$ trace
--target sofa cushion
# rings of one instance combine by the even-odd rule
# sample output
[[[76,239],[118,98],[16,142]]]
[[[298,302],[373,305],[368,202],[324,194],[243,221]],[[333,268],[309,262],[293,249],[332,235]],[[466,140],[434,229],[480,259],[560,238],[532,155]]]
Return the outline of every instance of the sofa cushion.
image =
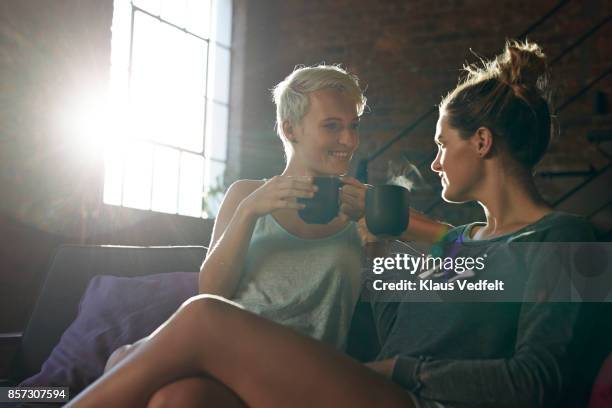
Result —
[[[22,382],[21,386],[68,386],[73,396],[101,375],[108,357],[117,348],[125,344],[132,343],[148,335],[175,312],[182,302],[197,293],[198,283],[198,273],[190,272],[172,272],[131,278],[103,275],[94,277],[90,282],[81,300],[77,317],[63,334],[59,342],[43,365],[40,372]]]
[[[39,372],[55,346],[59,343],[61,336],[76,318],[80,302],[91,279],[99,275],[110,275],[124,277],[131,277],[151,275],[176,271],[199,271],[208,249],[200,246],[133,247],[100,245],[62,245],[58,249],[49,264],[41,290],[23,335],[19,350],[12,365],[10,376],[18,382]]]

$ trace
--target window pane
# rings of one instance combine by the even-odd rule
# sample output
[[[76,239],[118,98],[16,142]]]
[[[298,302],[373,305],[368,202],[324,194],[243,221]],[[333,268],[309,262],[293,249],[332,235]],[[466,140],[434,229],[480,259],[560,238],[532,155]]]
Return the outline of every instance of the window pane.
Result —
[[[146,143],[135,142],[130,144],[126,150],[126,156],[124,186],[123,195],[123,205],[134,208],[145,209],[150,209],[151,193],[152,159],[152,148],[150,144]]]
[[[222,161],[226,160],[227,153],[228,121],[228,113],[229,109],[227,105],[222,105],[214,102],[210,104],[210,108],[208,112],[207,124],[206,147],[206,156],[212,158]]]
[[[124,165],[124,151],[117,145],[108,145],[105,150],[105,168],[104,185],[103,202],[107,204],[116,205],[121,205],[122,186]]]
[[[160,23],[154,19],[142,13],[136,13],[134,23],[134,33],[130,87],[130,99],[132,128],[130,132],[133,136],[151,140],[159,140],[161,109],[159,99],[159,90],[157,84],[160,79],[158,67],[159,61],[158,39]]]
[[[161,18],[183,28],[186,24],[186,0],[162,0],[161,11]]]
[[[203,98],[192,98],[183,100],[181,104],[177,102],[177,106],[174,110],[174,129],[170,135],[174,137],[170,140],[171,144],[199,153],[203,151],[204,127],[204,118],[205,104]]]
[[[210,0],[187,0],[187,29],[195,34],[205,38],[208,38],[210,34],[210,24],[211,2]]]
[[[208,44],[204,41],[190,35],[183,34],[182,54],[179,59],[180,62],[179,67],[183,77],[180,78],[182,85],[182,92],[190,96],[196,96],[201,97],[205,96],[206,75],[208,52]]]
[[[175,82],[177,89],[177,99],[167,110],[179,108],[180,112],[176,112],[174,121],[175,127],[174,133],[176,137],[172,144],[200,153],[203,151],[204,141],[205,89],[206,73],[207,43],[192,36],[184,35],[184,52],[181,58],[181,67],[176,67],[182,72]]]
[[[127,132],[126,125],[128,122],[129,102],[128,89],[128,80],[129,74],[127,69],[123,69],[112,66],[110,73],[109,96],[110,104],[109,108],[111,117],[111,121],[110,125],[114,132],[109,137],[116,138],[120,138]]]
[[[166,24],[162,24],[158,52],[163,56],[158,67],[159,73],[159,81],[157,85],[160,91],[160,103],[162,107],[160,114],[160,132],[158,141],[172,145],[181,145],[184,138],[182,126],[185,120],[189,120],[183,108],[186,85],[184,81],[182,65],[186,63],[186,54],[184,34],[175,28]]]
[[[114,2],[114,6],[111,32],[112,30],[111,49],[111,65],[118,68],[127,69],[129,65],[129,50],[131,34],[131,16],[132,8],[130,3],[126,1]]]
[[[152,210],[170,213],[177,213],[179,158],[179,150],[163,147],[156,147],[154,150]]]
[[[215,9],[214,11],[217,19],[216,24],[216,41],[224,45],[229,46],[231,45],[231,35],[232,27],[231,23],[232,13],[232,0],[214,0]]]
[[[217,216],[219,208],[225,193],[225,185],[223,179],[226,165],[212,160],[207,160],[206,165],[206,171],[205,200],[204,204],[205,214],[208,217],[213,218]]]
[[[220,184],[226,166],[229,106],[230,62],[232,0],[116,0],[113,18],[113,36],[111,70],[111,90],[116,130],[112,132],[114,145],[105,150],[104,203],[200,217],[205,209],[215,216],[224,194],[224,186]],[[131,27],[132,4],[140,10],[134,10],[134,25]],[[152,16],[159,16],[172,24],[164,23]],[[189,30],[197,36],[189,34],[173,25]],[[211,44],[197,37],[215,40]],[[176,150],[173,146],[188,150],[194,153]],[[130,136],[143,140],[128,141]],[[203,200],[203,193],[208,194],[207,200]]]
[[[229,89],[230,67],[230,50],[217,46],[215,47],[214,64],[214,93],[213,98],[218,101],[225,103],[229,103]]]
[[[160,71],[160,78],[159,85],[162,110],[161,114],[159,142],[160,142],[201,152],[203,144],[204,110],[203,94],[205,73],[205,42],[194,37],[185,34],[173,27],[166,25],[161,30],[163,39],[161,43],[160,51],[164,57],[159,67]]]
[[[133,0],[134,5],[140,8],[145,10],[151,14],[159,16],[160,12],[160,0]],[[117,4],[117,2],[114,3]]]
[[[196,217],[202,217],[203,168],[204,162],[203,156],[182,152],[180,162],[179,213],[180,215],[188,215]]]
[[[203,150],[204,106],[204,92],[206,57],[206,42],[186,34],[172,26],[157,21],[138,12],[135,27],[139,32],[135,36],[131,87],[134,127],[133,132],[138,137],[199,152]]]

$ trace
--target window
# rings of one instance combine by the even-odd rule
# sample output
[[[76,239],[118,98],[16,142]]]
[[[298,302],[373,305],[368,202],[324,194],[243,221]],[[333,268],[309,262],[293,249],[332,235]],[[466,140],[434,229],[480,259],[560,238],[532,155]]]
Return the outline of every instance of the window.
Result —
[[[108,204],[199,217],[215,217],[223,194],[223,176],[226,166],[229,105],[229,88],[232,3],[228,0],[115,0],[112,30],[111,63],[111,95],[114,127],[105,152],[104,202]]]

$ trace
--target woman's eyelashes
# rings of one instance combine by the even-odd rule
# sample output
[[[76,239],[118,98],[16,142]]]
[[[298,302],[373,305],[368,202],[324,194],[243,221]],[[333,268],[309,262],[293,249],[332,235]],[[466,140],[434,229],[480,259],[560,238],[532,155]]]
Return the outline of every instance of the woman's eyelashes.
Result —
[[[323,125],[324,127],[325,128],[330,131],[337,131],[341,129],[341,127],[338,123],[334,122],[328,122]]]
[[[341,122],[334,121],[332,122],[324,122],[323,127],[327,130],[333,132],[339,132],[343,130],[344,126]],[[351,122],[348,126],[350,130],[355,131],[359,130],[359,122]]]

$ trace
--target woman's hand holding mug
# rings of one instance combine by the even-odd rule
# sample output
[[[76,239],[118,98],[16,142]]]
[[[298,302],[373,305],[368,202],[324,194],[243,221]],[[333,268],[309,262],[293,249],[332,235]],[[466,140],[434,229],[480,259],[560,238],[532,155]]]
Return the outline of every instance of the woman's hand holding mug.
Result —
[[[343,176],[340,178],[343,184],[341,191],[340,200],[341,204],[340,208],[340,212],[344,217],[353,221],[357,221],[364,217],[365,213],[365,202],[366,192],[369,186],[352,177],[347,176]]]
[[[294,209],[298,210],[304,208],[304,204],[298,203],[297,198],[312,198],[317,188],[312,182],[312,177],[306,176],[301,177],[287,176],[276,176],[268,180],[244,199],[240,205],[257,218],[281,209]]]

